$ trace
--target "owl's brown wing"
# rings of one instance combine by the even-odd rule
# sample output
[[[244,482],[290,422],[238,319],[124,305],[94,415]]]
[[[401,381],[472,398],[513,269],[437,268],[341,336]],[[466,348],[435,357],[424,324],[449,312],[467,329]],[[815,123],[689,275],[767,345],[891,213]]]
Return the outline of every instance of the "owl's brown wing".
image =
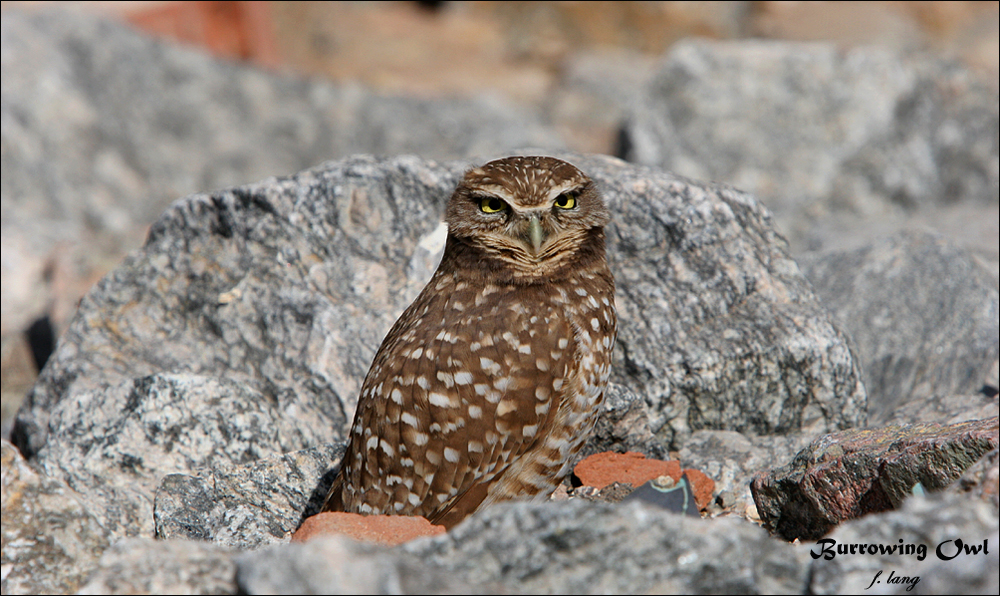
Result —
[[[536,296],[524,295],[532,289],[488,286],[489,301],[481,298],[483,292],[446,276],[433,281],[387,336],[364,384],[343,474],[343,508],[364,513],[392,513],[421,515],[442,523],[462,519],[483,501],[491,483],[503,476],[518,457],[535,446],[549,429],[566,387],[566,376],[572,357],[572,329],[558,308]],[[523,495],[552,490],[543,481],[550,470],[541,464],[524,477]]]
[[[562,463],[559,452],[550,453],[540,449],[551,430],[567,388],[573,384],[567,380],[573,355],[572,331],[565,318],[545,307],[526,313],[515,307],[506,316],[494,317],[474,331],[476,338],[493,338],[492,345],[480,345],[469,361],[480,364],[481,381],[459,392],[462,402],[482,409],[482,416],[470,421],[462,432],[455,433],[456,444],[469,446],[468,452],[459,454],[449,498],[427,517],[433,522],[450,528],[476,510],[493,492],[499,482],[511,485],[506,491],[508,497],[547,494],[555,487],[553,479]],[[535,457],[526,459],[526,453],[534,453]]]

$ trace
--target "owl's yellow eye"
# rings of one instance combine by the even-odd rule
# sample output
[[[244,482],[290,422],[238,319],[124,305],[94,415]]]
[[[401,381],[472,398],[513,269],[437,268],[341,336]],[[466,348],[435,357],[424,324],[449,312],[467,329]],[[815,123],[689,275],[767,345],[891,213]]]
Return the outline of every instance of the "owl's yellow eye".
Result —
[[[506,202],[494,197],[481,198],[479,207],[482,212],[490,214],[500,212],[507,208]]]
[[[557,208],[564,209],[573,209],[576,205],[576,198],[574,194],[570,193],[563,193],[556,198],[554,203]]]

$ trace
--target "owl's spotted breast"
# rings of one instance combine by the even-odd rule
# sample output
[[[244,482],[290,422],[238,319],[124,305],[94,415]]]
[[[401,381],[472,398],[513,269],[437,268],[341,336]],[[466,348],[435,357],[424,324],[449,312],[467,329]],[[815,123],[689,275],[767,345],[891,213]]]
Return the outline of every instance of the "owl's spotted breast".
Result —
[[[550,494],[568,473],[571,461],[596,421],[608,377],[616,329],[613,280],[604,259],[603,224],[607,216],[591,182],[568,163],[570,175],[552,176],[552,170],[525,177],[507,193],[496,190],[506,176],[519,176],[527,164],[543,168],[551,158],[519,158],[469,172],[449,204],[449,237],[439,270],[390,331],[378,351],[363,387],[341,470],[324,509],[369,513],[421,515],[450,527],[485,504],[512,498]],[[472,231],[452,223],[456,217],[467,218],[470,205],[483,214]],[[569,204],[593,207],[589,213],[563,213]],[[542,180],[553,189],[530,189],[531,180]],[[530,194],[526,209],[516,202],[518,194]]]

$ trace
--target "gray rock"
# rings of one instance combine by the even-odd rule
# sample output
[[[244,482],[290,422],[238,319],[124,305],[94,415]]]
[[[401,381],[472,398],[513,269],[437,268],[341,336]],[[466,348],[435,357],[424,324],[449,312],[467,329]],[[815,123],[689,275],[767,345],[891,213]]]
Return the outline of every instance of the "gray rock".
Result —
[[[2,545],[0,549],[0,566],[3,570],[0,585],[4,594],[72,593],[77,590],[96,565],[100,556],[109,543],[109,534],[81,502],[78,497],[63,481],[39,474],[30,467],[14,446],[6,441],[0,441],[0,453],[2,500]]]
[[[52,431],[34,461],[50,475],[63,479],[82,496],[103,525],[117,536],[153,535],[153,494],[164,475],[251,462],[317,444],[329,434],[328,419],[319,402],[302,403],[293,392],[271,392],[267,388],[255,389],[254,383],[188,374],[156,374],[124,381],[108,387],[73,394],[57,403],[47,420]]]
[[[239,593],[248,594],[468,594],[471,586],[449,573],[401,550],[359,543],[342,536],[316,538],[304,544],[296,543],[269,547],[237,557]],[[474,587],[488,594],[497,592],[496,588],[487,584]]]
[[[220,377],[258,389],[315,445],[342,439],[362,379],[382,335],[428,279],[440,250],[445,229],[439,224],[441,209],[467,163],[436,164],[409,157],[382,159],[358,156],[289,177],[178,201],[154,226],[146,246],[105,279],[87,296],[18,417],[13,435],[24,452],[33,455],[62,427],[52,415],[64,401],[165,370]],[[845,339],[834,327],[771,227],[766,211],[750,196],[731,189],[704,186],[609,158],[567,155],[600,184],[615,215],[608,232],[609,258],[617,278],[620,330],[614,380],[646,398],[651,426],[661,440],[681,442],[692,430],[710,428],[782,433],[804,428],[819,431],[855,426],[864,419],[865,394]]]
[[[197,50],[164,43],[126,26],[76,10],[5,10],[2,25],[2,170],[3,334],[19,332],[40,315],[53,309],[61,328],[85,290],[142,240],[148,225],[176,198],[199,190],[220,188],[292,172],[352,153],[396,154],[412,152],[433,159],[499,154],[520,146],[563,147],[560,137],[542,124],[538,112],[488,95],[466,99],[416,99],[380,95],[356,85],[338,84],[267,71],[212,58]]]
[[[810,544],[810,556],[821,555],[812,562],[809,591],[815,594],[897,594],[910,592],[916,594],[996,594],[1000,585],[998,515],[996,506],[957,494],[940,493],[924,497],[910,497],[901,510],[865,517],[844,524],[825,538],[836,542]],[[893,554],[836,554],[836,548],[851,544],[880,547],[911,547],[912,554],[900,554],[898,550]],[[979,554],[962,555],[946,560],[941,559],[937,553],[939,547],[944,556],[951,557],[958,548],[958,539],[966,546],[979,548]],[[889,584],[890,575],[897,577],[919,578],[910,590],[903,584]],[[835,555],[829,560],[824,553],[824,547],[832,549]],[[983,541],[988,541],[988,555],[983,552]]]
[[[844,336],[833,326],[787,252],[787,244],[773,230],[768,212],[751,196],[733,189],[696,183],[653,170],[626,168],[609,159],[578,162],[600,183],[610,201],[614,220],[608,230],[609,258],[616,280],[619,317],[618,356],[614,362],[612,378],[646,398],[651,427],[661,440],[677,449],[691,432],[702,429],[724,429],[763,434],[850,427],[863,421],[866,398]]]
[[[971,420],[976,420],[1000,416],[1000,407],[995,396],[989,397],[981,393],[958,395],[935,395],[923,396],[915,395],[901,400],[896,409],[886,421],[886,425],[895,425],[937,422],[944,424],[954,424]]]
[[[638,503],[615,505],[573,500],[566,502],[500,504],[474,515],[444,536],[404,544],[402,548],[426,563],[458,576],[472,586],[495,582],[511,592],[573,594],[621,593],[802,593],[807,581],[808,558],[803,550],[770,538],[763,529],[738,518],[707,519],[693,518],[650,508]]]
[[[986,454],[972,466],[954,483],[947,488],[952,492],[970,494],[996,507],[1000,506],[1000,451],[994,449]]]
[[[1000,182],[1000,161],[998,157],[998,98],[996,88],[974,72],[946,60],[867,47],[843,50],[831,44],[764,41],[715,42],[699,40],[676,43],[647,87],[641,107],[635,108],[624,132],[630,161],[659,166],[693,178],[722,181],[754,193],[775,212],[779,227],[797,245],[818,239],[811,230],[830,213],[849,211],[870,218],[913,208],[962,202],[996,206]]]
[[[237,594],[235,553],[225,547],[188,540],[155,540],[148,538],[127,538],[116,543],[103,554],[95,571],[77,593],[86,595],[119,594]]]
[[[750,489],[750,483],[755,473],[773,466],[791,462],[796,453],[806,446],[815,436],[804,433],[792,433],[781,436],[758,436],[729,431],[701,430],[692,434],[679,451],[679,459],[683,468],[694,468],[700,470],[715,482],[715,492],[722,497],[721,507],[743,516],[749,507],[755,507]]]
[[[304,518],[319,512],[338,467],[345,445],[339,443],[262,459],[250,464],[223,466],[195,475],[174,474],[165,477],[156,491],[154,509],[156,536],[160,538],[185,538],[211,541],[223,545],[243,549],[253,549],[267,544],[287,541]]]
[[[353,410],[357,392],[381,337],[433,271],[441,208],[465,164],[441,166],[406,157],[382,161],[362,156],[290,177],[212,194],[196,195],[175,204],[153,227],[146,246],[104,279],[85,299],[22,410],[13,434],[22,438],[21,446],[33,454],[49,436],[48,410],[66,398],[167,370],[227,378],[233,383],[259,387],[291,423],[296,415],[310,413],[301,425],[316,444],[338,440]]]
[[[875,425],[888,421],[897,410],[905,412],[912,401],[930,396],[971,395],[982,390],[1000,353],[1000,329],[997,322],[1000,311],[1000,294],[992,274],[968,253],[937,235],[909,232],[886,237],[857,250],[800,256],[798,262],[823,301],[853,341],[869,395],[869,423]]]
[[[586,442],[578,455],[578,459],[582,460],[590,455],[607,451],[622,453],[629,451],[641,453],[653,459],[669,459],[666,447],[659,441],[651,430],[645,403],[642,397],[626,387],[616,383],[610,383],[606,394],[602,413],[597,422],[592,435]]]

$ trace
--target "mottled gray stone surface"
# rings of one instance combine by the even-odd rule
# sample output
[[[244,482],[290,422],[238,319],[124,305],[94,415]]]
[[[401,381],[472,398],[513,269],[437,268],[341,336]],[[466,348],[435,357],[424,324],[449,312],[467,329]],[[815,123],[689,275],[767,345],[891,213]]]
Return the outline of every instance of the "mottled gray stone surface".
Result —
[[[949,491],[959,493],[970,494],[996,507],[1000,506],[1000,451],[994,449],[986,454],[972,466],[954,483],[948,487]]]
[[[996,280],[986,268],[968,252],[935,234],[910,232],[886,237],[855,250],[803,255],[797,260],[825,304],[854,343],[869,396],[869,425],[882,424],[894,416],[907,416],[907,403],[929,396],[972,395],[984,388],[1000,353],[1000,297]]]
[[[610,383],[605,396],[603,411],[596,424],[592,435],[586,442],[577,457],[581,460],[592,454],[608,451],[622,453],[627,451],[638,452],[655,459],[669,459],[666,447],[652,432],[644,398],[625,386],[615,383]]]
[[[428,565],[427,561],[397,548],[389,548],[359,543],[342,536],[318,537],[304,544],[298,543],[268,547],[242,555],[236,560],[239,566],[237,579],[240,593],[251,594],[468,594],[472,590],[481,593],[503,593],[495,583],[472,585],[440,566]]]
[[[640,593],[801,593],[805,588],[809,568],[805,551],[773,539],[764,530],[739,518],[702,519],[673,514],[637,503],[614,505],[577,500],[565,502],[501,504],[473,516],[444,536],[412,542],[402,547],[429,565],[443,568],[473,586],[496,582],[511,592],[565,594]]]
[[[447,99],[397,97],[377,93],[355,84],[332,82],[259,69],[243,63],[215,59],[196,49],[160,41],[123,24],[64,7],[27,11],[5,5],[3,16],[0,119],[2,227],[2,334],[5,339],[24,331],[35,319],[47,313],[62,332],[86,290],[142,241],[148,227],[174,199],[194,192],[243,184],[270,176],[287,174],[353,153],[393,154],[415,153],[431,160],[499,155],[521,146],[564,147],[559,136],[542,123],[537,108],[516,105],[497,95]]]
[[[119,594],[237,594],[235,552],[224,547],[191,540],[155,540],[148,538],[127,538],[116,543],[104,553],[93,573],[77,593],[86,595]]]
[[[262,384],[183,373],[160,374],[120,381],[112,386],[84,391],[59,401],[47,419],[51,432],[34,460],[47,474],[64,480],[82,495],[103,525],[116,535],[153,535],[153,494],[164,475],[251,462],[318,444],[325,435],[323,410],[296,402],[292,392],[271,392]]]
[[[331,485],[345,447],[339,443],[263,459],[244,465],[221,466],[197,475],[174,474],[165,477],[156,490],[154,508],[156,536],[160,538],[185,538],[211,541],[222,545],[245,549],[256,548],[266,544],[287,541],[303,519],[318,512]]]
[[[899,53],[874,47],[842,49],[832,44],[752,40],[725,42],[690,40],[675,44],[646,88],[625,129],[628,160],[658,166],[694,178],[724,182],[755,193],[776,214],[780,229],[798,245],[837,243],[837,238],[823,236],[829,214],[839,212],[857,213],[856,224],[906,210],[966,202],[979,205],[997,205],[1000,180],[998,153],[998,99],[996,87],[963,66],[934,57]]]
[[[715,492],[724,501],[719,505],[741,516],[748,506],[754,506],[749,483],[758,471],[790,462],[798,451],[807,446],[814,436],[807,433],[793,433],[781,436],[758,436],[729,431],[702,430],[692,434],[679,451],[679,459],[683,468],[694,468],[700,470],[715,482]]]
[[[890,547],[911,544],[915,554],[874,554],[836,555],[830,560],[824,555],[813,561],[809,589],[814,594],[996,594],[1000,588],[998,513],[995,505],[969,499],[963,495],[940,493],[922,497],[910,497],[900,510],[861,518],[844,524],[826,537],[837,542],[830,548],[852,544]],[[979,554],[961,555],[945,560],[937,556],[939,546],[944,557],[952,557],[958,547],[956,540],[961,540],[964,546],[979,546]],[[906,591],[906,584],[888,584],[889,576],[919,577],[912,590]],[[809,543],[811,553],[823,553],[823,544]],[[988,554],[983,553],[983,540],[988,540]],[[923,560],[917,560],[921,546],[925,554]]]
[[[340,439],[372,355],[386,330],[428,278],[443,244],[439,213],[466,164],[426,162],[412,157],[385,159],[358,156],[284,178],[178,201],[152,229],[146,246],[100,283],[86,299],[18,417],[13,436],[24,451],[32,456],[59,427],[51,412],[89,392],[161,371],[183,371],[258,387],[282,412],[314,416],[299,424],[315,443]],[[693,430],[708,428],[780,433],[806,428],[816,432],[852,427],[864,420],[865,393],[844,336],[837,331],[770,225],[767,212],[750,196],[731,189],[703,185],[598,156],[567,156],[597,181],[615,215],[608,231],[609,259],[617,280],[620,329],[614,380],[645,398],[651,429],[665,442],[681,441]]]
[[[0,441],[2,528],[0,535],[0,566],[2,573],[0,584],[3,594],[73,593],[86,579],[110,541],[109,534],[82,503],[80,497],[62,481],[39,474],[30,467],[14,446],[6,441]]]

